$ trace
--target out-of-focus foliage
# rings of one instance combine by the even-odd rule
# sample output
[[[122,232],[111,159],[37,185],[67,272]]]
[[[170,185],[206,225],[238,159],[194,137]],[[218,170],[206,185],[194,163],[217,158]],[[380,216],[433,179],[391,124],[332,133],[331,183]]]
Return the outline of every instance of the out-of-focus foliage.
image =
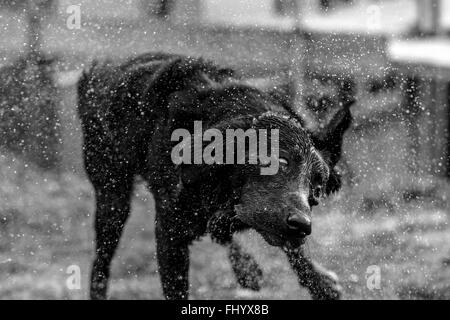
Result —
[[[53,59],[46,58],[41,52],[43,20],[50,15],[56,2],[52,0],[0,0],[0,8],[25,14],[27,25],[26,33],[27,53],[14,61],[8,66],[2,68],[0,74],[0,133],[1,139],[0,144],[45,168],[53,168],[58,161],[58,123],[56,113],[56,89],[53,85]]]
[[[53,84],[52,76],[54,60],[41,56],[34,58],[26,56],[18,59],[9,66],[2,68],[0,74],[0,133],[1,139],[0,144],[45,168],[52,168],[58,161],[58,147],[59,143],[58,130],[58,122],[56,112],[56,89]]]
[[[27,39],[26,41],[29,53],[32,54],[37,55],[40,50],[42,39],[43,22],[49,17],[56,7],[57,1],[51,0],[0,0],[0,9],[7,9],[24,14],[27,25]]]
[[[53,0],[0,0],[0,8],[2,8],[16,11],[17,10],[22,10],[26,8],[28,4],[33,4],[39,8],[40,9],[47,9],[47,10],[51,9],[55,1]]]

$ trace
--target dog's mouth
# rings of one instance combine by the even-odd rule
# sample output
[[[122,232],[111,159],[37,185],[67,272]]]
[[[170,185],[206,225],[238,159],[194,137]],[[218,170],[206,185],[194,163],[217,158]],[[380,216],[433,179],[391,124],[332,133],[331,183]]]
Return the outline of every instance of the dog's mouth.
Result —
[[[305,243],[306,237],[304,236],[295,236],[297,237],[289,236],[285,236],[271,232],[257,230],[268,244],[278,247],[285,247],[289,249],[296,249],[298,248]]]
[[[301,237],[303,238],[294,238],[287,240],[284,246],[285,247],[286,247],[289,249],[296,249],[303,245],[305,243],[306,237]]]
[[[261,235],[268,244],[277,247],[292,249],[296,249],[302,245],[303,245],[306,239],[306,235],[297,233],[293,234],[275,230],[276,229],[268,229],[266,225],[265,227],[258,226],[252,221],[247,221],[246,218],[245,211],[242,205],[236,205],[235,208],[236,215],[236,219],[243,222],[252,227]]]

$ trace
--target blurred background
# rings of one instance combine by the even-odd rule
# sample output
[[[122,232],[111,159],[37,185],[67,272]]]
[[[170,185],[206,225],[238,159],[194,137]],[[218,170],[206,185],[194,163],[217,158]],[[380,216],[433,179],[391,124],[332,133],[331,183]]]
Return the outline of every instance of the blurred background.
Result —
[[[162,51],[204,57],[235,69],[240,77],[258,87],[280,87],[314,125],[320,125],[342,94],[353,95],[357,102],[352,108],[355,121],[345,138],[343,159],[338,166],[344,177],[344,189],[314,210],[314,232],[306,247],[310,255],[340,276],[346,299],[450,299],[450,237],[449,214],[450,203],[449,104],[450,60],[450,2],[442,0],[67,0],[0,0],[0,299],[86,299],[93,246],[93,224],[94,196],[82,168],[80,124],[76,114],[76,83],[81,70],[95,58],[124,59],[147,51]],[[269,247],[254,231],[237,236],[257,257],[266,275],[263,289],[256,293],[240,289],[234,279],[223,249],[206,238],[192,247],[191,278],[191,297],[195,299],[244,298],[309,299],[308,294],[298,286],[284,256],[275,248]],[[144,185],[138,185],[135,191],[132,214],[113,265],[111,298],[142,299],[161,299],[162,295],[156,265],[153,225],[154,203]],[[79,270],[81,285],[70,285],[77,274]]]

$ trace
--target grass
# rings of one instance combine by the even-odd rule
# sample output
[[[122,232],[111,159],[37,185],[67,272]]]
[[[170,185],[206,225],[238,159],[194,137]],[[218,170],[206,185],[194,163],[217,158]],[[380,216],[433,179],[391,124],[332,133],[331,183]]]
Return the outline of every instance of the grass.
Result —
[[[307,244],[308,254],[340,276],[346,299],[450,299],[450,231],[447,201],[429,196],[399,203],[393,208],[380,206],[367,211],[364,205],[354,205],[354,190],[346,189],[339,195],[329,200],[314,213],[314,232]],[[93,239],[92,216],[94,201],[91,187],[85,178],[68,173],[50,173],[42,172],[3,151],[0,156],[0,299],[86,299],[91,258],[93,254]],[[262,290],[256,293],[241,289],[237,285],[226,257],[226,250],[207,238],[194,244],[191,249],[192,257],[190,273],[192,299],[309,299],[307,292],[298,286],[285,258],[278,249],[266,245],[260,236],[252,231],[238,236],[239,240],[258,260],[266,276]],[[157,269],[153,226],[154,206],[152,197],[142,184],[135,189],[131,218],[128,223],[112,268],[111,299],[162,299]],[[72,264],[80,267],[82,279],[80,290],[69,290],[66,284],[68,278],[67,269]],[[377,265],[381,272],[380,290],[367,288],[367,267]]]

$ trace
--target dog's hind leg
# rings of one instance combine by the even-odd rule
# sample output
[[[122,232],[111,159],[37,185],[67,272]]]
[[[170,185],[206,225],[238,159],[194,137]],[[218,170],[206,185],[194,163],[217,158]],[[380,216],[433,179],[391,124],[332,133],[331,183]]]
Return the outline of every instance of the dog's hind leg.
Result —
[[[169,300],[184,300],[188,299],[189,289],[189,281],[188,277],[189,271],[189,250],[187,242],[174,242],[167,231],[171,228],[158,220],[156,228],[157,250],[157,257],[164,297]]]
[[[341,288],[338,282],[337,276],[332,272],[326,270],[309,259],[304,256],[302,248],[298,249],[289,249],[285,248],[284,250],[288,258],[290,265],[298,277],[300,285],[306,287],[310,293],[312,298],[316,300],[336,300],[341,298]]]
[[[233,271],[240,286],[246,289],[250,289],[256,291],[260,290],[263,279],[263,273],[260,267],[253,256],[248,253],[244,251],[240,244],[235,240],[231,240],[231,242],[227,245],[228,249],[228,255]]]
[[[98,185],[94,184],[96,199],[95,228],[96,236],[96,254],[92,269],[91,280],[90,295],[91,299],[105,299],[106,297],[108,280],[110,271],[110,265],[118,244],[126,221],[130,210],[130,201],[133,183],[133,177],[122,175],[126,178],[120,178],[116,180],[112,178],[107,180],[105,184]]]
[[[156,242],[158,269],[161,280],[164,297],[168,300],[187,300],[189,295],[189,246],[190,242],[188,234],[188,231],[184,230],[183,218],[189,210],[183,211],[184,207],[173,205],[167,205],[170,201],[170,197],[166,195],[161,197],[155,193],[156,220],[155,218]]]

